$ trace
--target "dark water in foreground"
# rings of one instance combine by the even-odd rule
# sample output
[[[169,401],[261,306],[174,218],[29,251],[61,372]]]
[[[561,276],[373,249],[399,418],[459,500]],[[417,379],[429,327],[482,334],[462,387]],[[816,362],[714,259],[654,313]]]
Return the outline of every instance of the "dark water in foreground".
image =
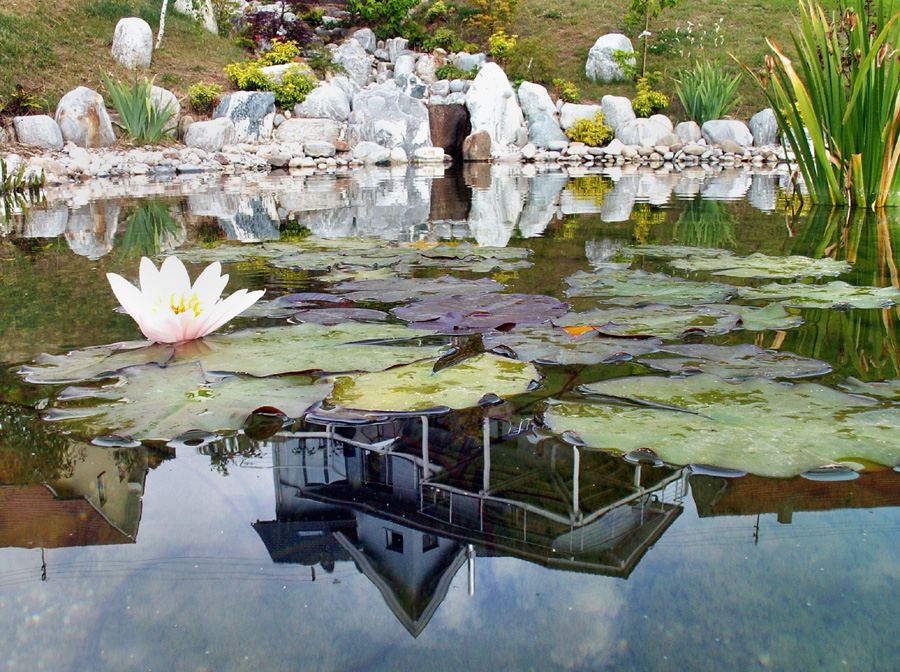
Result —
[[[606,178],[531,178],[502,174],[489,179],[401,177],[257,187],[242,196],[198,186],[185,199],[160,198],[174,224],[139,231],[133,216],[142,203],[122,199],[82,206],[66,203],[65,225],[30,236],[20,220],[0,242],[0,359],[10,366],[0,383],[0,646],[7,670],[395,670],[418,665],[437,670],[899,670],[900,565],[895,548],[900,526],[900,475],[890,465],[865,463],[855,481],[725,477],[710,471],[634,463],[566,441],[540,425],[546,399],[576,395],[580,384],[649,373],[634,361],[539,366],[542,386],[507,402],[438,415],[411,414],[370,425],[335,426],[315,417],[279,428],[261,417],[227,439],[115,448],[94,446],[40,420],[38,411],[59,388],[24,384],[14,370],[36,355],[140,337],[134,325],[118,312],[102,274],[111,270],[133,278],[140,253],[207,246],[220,239],[287,239],[302,227],[320,236],[361,235],[400,241],[463,239],[533,250],[531,267],[462,277],[492,277],[511,291],[565,297],[563,278],[590,267],[598,246],[643,243],[722,247],[738,254],[829,256],[854,263],[840,278],[855,285],[889,286],[896,281],[900,220],[846,222],[825,212],[786,218],[772,183],[769,213],[760,209],[759,183],[750,200],[722,201],[716,195],[746,195],[754,181],[740,175],[725,183],[696,178],[706,200],[650,178],[630,192]],[[869,383],[900,379],[895,308],[849,309],[802,309],[803,326],[763,331],[736,330],[704,340],[725,346],[749,343],[826,361],[832,371],[806,380],[834,387],[851,377]],[[329,290],[314,271],[279,268],[248,261],[228,265],[233,287],[266,287],[272,298],[292,292]],[[632,265],[672,273],[663,259],[638,257]],[[770,281],[726,278],[732,285],[758,286]],[[72,221],[80,212],[88,223],[79,230]]]

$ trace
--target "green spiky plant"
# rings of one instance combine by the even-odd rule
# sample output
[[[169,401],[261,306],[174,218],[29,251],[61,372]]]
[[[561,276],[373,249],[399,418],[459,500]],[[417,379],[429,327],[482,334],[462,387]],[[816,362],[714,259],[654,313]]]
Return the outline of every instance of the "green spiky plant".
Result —
[[[719,62],[696,59],[690,68],[679,70],[675,79],[675,91],[685,110],[688,118],[702,125],[706,121],[724,118],[742,98],[736,93],[741,82],[741,74],[729,75]]]
[[[155,105],[152,97],[153,79],[139,78],[135,74],[131,85],[112,79],[105,73],[101,73],[113,104],[121,118],[120,127],[140,144],[156,144],[167,134],[176,128],[169,124],[174,112],[170,102],[163,107]]]
[[[900,177],[897,166],[900,155],[900,63],[896,47],[900,42],[900,13],[892,13],[891,0],[852,0],[840,15],[829,21],[822,7],[811,2],[801,3],[800,29],[791,35],[797,54],[795,65],[774,40],[766,40],[776,57],[767,56],[766,93],[782,131],[793,149],[799,169],[809,189],[813,202],[838,206],[877,208],[900,204]]]

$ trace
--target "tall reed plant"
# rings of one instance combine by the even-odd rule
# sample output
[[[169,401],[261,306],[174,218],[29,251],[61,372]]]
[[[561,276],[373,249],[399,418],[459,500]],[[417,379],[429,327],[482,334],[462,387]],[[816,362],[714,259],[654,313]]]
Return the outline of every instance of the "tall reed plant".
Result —
[[[157,144],[163,136],[175,129],[175,125],[168,125],[174,114],[170,103],[160,107],[154,100],[152,95],[153,81],[143,77],[139,79],[135,74],[131,85],[110,78],[106,73],[102,73],[110,97],[121,119],[118,125],[140,144]]]
[[[721,64],[707,59],[696,59],[690,69],[678,70],[675,91],[685,110],[688,118],[702,125],[706,121],[724,118],[742,98],[737,92],[742,79],[740,74],[729,75]]]
[[[793,149],[799,169],[815,203],[843,206],[876,208],[900,204],[900,178],[898,174],[900,117],[900,64],[897,47],[900,42],[900,13],[892,13],[891,0],[852,0],[841,14],[829,21],[822,7],[809,1],[801,3],[800,29],[791,35],[797,53],[796,66],[773,39],[767,41],[775,56],[767,56],[766,93],[782,131]]]

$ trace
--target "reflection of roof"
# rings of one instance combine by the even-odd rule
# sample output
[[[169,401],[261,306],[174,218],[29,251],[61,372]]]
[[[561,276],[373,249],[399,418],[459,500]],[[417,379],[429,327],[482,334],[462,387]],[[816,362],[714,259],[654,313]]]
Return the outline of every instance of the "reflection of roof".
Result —
[[[0,547],[41,548],[53,548],[134,543],[134,539],[128,536],[114,526],[85,498],[57,499],[47,486],[0,486]]]
[[[849,481],[813,481],[800,477],[790,480],[781,480],[750,476],[729,480],[705,476],[694,476],[690,478],[691,491],[701,517],[776,513],[785,522],[790,522],[790,513],[794,511],[822,511],[834,509],[869,508],[900,506],[900,475],[892,470],[862,472],[857,479]]]
[[[309,522],[285,521],[258,521],[252,525],[264,543],[273,561],[277,563],[290,563],[311,566],[321,563],[326,564],[330,561],[348,561],[352,558],[335,539],[333,533],[338,530],[355,529],[355,520],[351,515],[348,521],[313,521]]]

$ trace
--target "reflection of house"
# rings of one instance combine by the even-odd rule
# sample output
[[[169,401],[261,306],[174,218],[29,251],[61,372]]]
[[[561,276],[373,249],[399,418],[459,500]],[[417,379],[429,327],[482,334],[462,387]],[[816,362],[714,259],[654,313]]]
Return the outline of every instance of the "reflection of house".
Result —
[[[900,506],[900,492],[897,473],[891,470],[861,472],[857,479],[837,482],[807,480],[799,477],[789,480],[769,479],[750,475],[735,479],[725,479],[708,476],[690,476],[691,494],[701,517],[776,514],[779,523],[791,524],[793,512],[818,511],[837,509],[895,507]]]
[[[141,498],[148,462],[147,450],[143,448],[118,451],[73,442],[68,449],[69,468],[66,474],[45,485],[8,485],[0,487],[0,547],[51,548],[76,546],[133,543],[136,537],[141,515]]]
[[[511,432],[510,425],[482,417],[480,409],[438,418],[412,418],[361,427],[310,426],[310,431],[284,434],[272,444],[276,483],[276,520],[254,524],[275,562],[293,562],[332,570],[335,562],[351,560],[379,589],[389,607],[414,637],[422,631],[445,596],[453,577],[474,554],[518,557],[550,567],[627,577],[647,550],[679,515],[684,483],[678,471],[635,467],[597,451],[583,451],[553,439],[537,440],[531,434]]]

